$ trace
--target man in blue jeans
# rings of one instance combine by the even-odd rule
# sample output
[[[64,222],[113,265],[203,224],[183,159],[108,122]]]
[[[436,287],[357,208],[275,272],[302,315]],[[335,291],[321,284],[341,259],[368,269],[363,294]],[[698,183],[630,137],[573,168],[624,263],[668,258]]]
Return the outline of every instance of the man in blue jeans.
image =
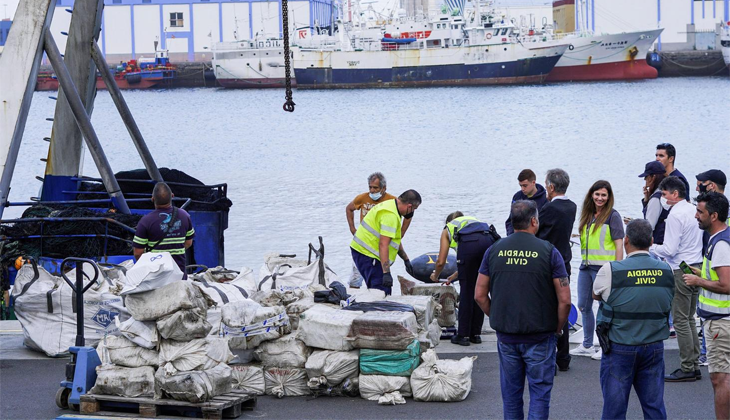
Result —
[[[647,220],[636,219],[627,224],[624,245],[627,255],[626,259],[604,265],[597,274],[593,289],[593,298],[602,302],[597,316],[599,338],[603,347],[608,343],[609,348],[603,348],[600,373],[600,379],[604,401],[602,419],[625,419],[630,391],[633,386],[641,404],[645,419],[667,419],[664,401],[664,342],[669,336],[668,318],[675,291],[673,270],[667,263],[651,257],[648,250],[652,243],[652,226]]]
[[[561,254],[552,244],[534,236],[539,229],[538,210],[536,204],[529,200],[519,200],[512,204],[510,216],[515,232],[491,246],[485,254],[479,272],[475,293],[475,300],[489,318],[490,326],[497,332],[500,367],[500,379],[503,404],[503,418],[508,419],[524,419],[523,398],[525,377],[528,381],[530,396],[529,419],[548,419],[550,400],[556,366],[556,340],[562,333],[562,327],[567,320],[571,305],[569,280]]]

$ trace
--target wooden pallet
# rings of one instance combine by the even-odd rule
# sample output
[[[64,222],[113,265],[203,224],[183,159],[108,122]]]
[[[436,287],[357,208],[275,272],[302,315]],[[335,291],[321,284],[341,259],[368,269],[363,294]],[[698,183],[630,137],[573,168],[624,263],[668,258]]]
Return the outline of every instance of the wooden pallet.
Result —
[[[163,415],[173,415],[185,417],[201,417],[207,419],[238,418],[245,411],[253,410],[256,406],[256,397],[239,390],[235,390],[231,392],[217,396],[208,402],[194,403],[169,399],[133,398],[108,395],[92,395],[88,394],[81,396],[80,413],[88,414],[118,415],[124,413],[132,413],[142,417],[157,417]]]

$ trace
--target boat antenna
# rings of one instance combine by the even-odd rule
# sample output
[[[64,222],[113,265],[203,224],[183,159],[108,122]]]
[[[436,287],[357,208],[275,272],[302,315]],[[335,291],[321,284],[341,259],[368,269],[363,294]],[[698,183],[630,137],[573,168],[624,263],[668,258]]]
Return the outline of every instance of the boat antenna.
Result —
[[[291,65],[290,60],[291,56],[290,49],[289,31],[288,8],[288,0],[281,0],[282,16],[284,49],[285,71],[285,87],[286,85],[285,95],[286,101],[282,108],[288,112],[293,112],[295,107],[292,96],[291,79]]]

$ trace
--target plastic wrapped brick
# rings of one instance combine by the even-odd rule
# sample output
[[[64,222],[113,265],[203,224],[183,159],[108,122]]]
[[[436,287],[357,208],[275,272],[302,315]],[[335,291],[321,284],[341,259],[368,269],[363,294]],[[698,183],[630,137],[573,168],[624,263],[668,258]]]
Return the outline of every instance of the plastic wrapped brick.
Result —
[[[289,334],[278,339],[262,343],[254,352],[256,358],[262,362],[265,367],[304,367],[307,360],[312,352],[311,348],[307,346],[293,334]]]
[[[109,363],[125,367],[134,368],[145,366],[152,366],[157,367],[159,356],[157,350],[147,349],[139,346],[130,340],[122,336],[107,336],[101,340],[97,348],[100,360],[104,363]]]
[[[306,344],[311,347],[329,350],[340,351],[348,351],[354,349],[352,341],[347,339],[350,334],[353,321],[363,312],[351,311],[345,311],[331,308],[321,304],[317,304],[301,314],[297,336]]]
[[[184,309],[162,317],[156,321],[157,329],[162,338],[180,341],[187,341],[197,338],[205,338],[212,329],[212,325],[208,322],[207,317],[206,310],[202,308],[196,308],[192,309]]]
[[[372,375],[360,375],[359,382],[360,396],[365,399],[373,401],[378,401],[381,397],[395,392],[399,392],[401,396],[406,397],[412,396],[410,381],[408,377],[399,377]]]
[[[355,377],[359,374],[359,352],[355,350],[347,352],[343,352],[326,350],[314,351],[306,362],[305,368],[309,379],[308,384],[310,388],[318,388],[324,385],[331,387],[341,384],[345,379]]]
[[[198,403],[208,401],[218,395],[231,392],[232,388],[232,371],[230,367],[224,364],[220,364],[211,369],[199,371],[180,372],[173,375],[167,375],[161,367],[155,374],[155,396],[158,398],[167,397],[177,400]]]
[[[360,371],[361,375],[373,375],[396,376],[408,377],[419,364],[420,348],[420,344],[417,340],[413,340],[406,350],[384,350],[360,349]]]
[[[466,357],[459,360],[439,360],[434,350],[429,350],[422,355],[423,363],[412,373],[410,381],[415,401],[447,402],[463,401],[469,394],[472,383],[471,374],[476,356]]]
[[[387,301],[402,303],[410,305],[414,308],[419,329],[423,330],[428,329],[428,327],[439,313],[441,308],[437,301],[432,296],[390,296],[386,297]]]
[[[293,397],[310,395],[311,391],[307,385],[307,378],[306,371],[301,368],[267,368],[264,373],[267,395],[273,395],[278,398],[282,398],[286,396]]]
[[[249,364],[241,364],[239,365],[230,365],[232,372],[232,383],[233,389],[238,389],[252,395],[265,395],[265,387],[264,370],[262,366]]]
[[[198,287],[194,286],[191,281],[185,281],[179,280],[158,289],[149,291],[127,295],[125,301],[125,305],[134,319],[140,321],[155,321],[160,318],[173,313],[182,309],[192,309],[199,308],[206,311],[208,307],[208,300],[203,294]]]
[[[154,368],[150,366],[146,366],[135,368],[129,368],[108,364],[104,364],[96,367],[97,378],[94,386],[89,392],[90,394],[105,395],[116,395],[126,397],[153,397],[155,389],[155,372]]]
[[[357,317],[352,323],[351,336],[355,348],[368,349],[397,350],[405,350],[411,344],[418,334],[418,326],[414,312],[397,312],[393,311],[383,312],[374,311],[372,312],[367,312]]]
[[[406,279],[399,275],[398,277],[401,287],[401,295],[426,296],[431,296],[441,305],[441,309],[440,313],[437,317],[440,326],[445,327],[450,327],[456,325],[456,309],[459,298],[459,294],[453,285],[434,284],[411,281]]]

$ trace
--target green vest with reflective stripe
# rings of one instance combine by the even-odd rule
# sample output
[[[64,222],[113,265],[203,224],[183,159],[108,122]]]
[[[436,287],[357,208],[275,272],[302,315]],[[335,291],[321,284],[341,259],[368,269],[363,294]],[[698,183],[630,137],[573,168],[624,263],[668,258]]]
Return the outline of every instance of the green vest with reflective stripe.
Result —
[[[457,248],[457,243],[455,239],[455,235],[463,228],[470,224],[479,222],[479,220],[473,217],[469,216],[462,216],[454,219],[446,225],[447,230],[450,242],[450,248],[455,249]]]
[[[599,228],[594,228],[594,224],[590,223],[582,228],[580,240],[581,246],[582,263],[586,265],[596,265],[601,266],[608,262],[616,261],[616,246],[612,236],[610,227],[608,221]]]
[[[698,313],[702,318],[709,319],[716,319],[730,316],[730,295],[715,293],[703,288],[700,293],[698,307]],[[718,233],[709,241],[705,255],[703,257],[703,262],[701,270],[702,278],[711,281],[719,281],[719,277],[716,271],[711,268],[712,255],[716,244],[722,241],[726,242],[730,244],[730,228],[727,228],[723,231]]]
[[[635,254],[622,261],[609,262],[612,274],[611,290],[608,300],[601,303],[597,321],[610,323],[609,338],[612,342],[625,345],[640,345],[665,340],[669,337],[669,329],[668,318],[675,289],[674,275],[670,266],[666,263],[652,258],[647,254]]]
[[[389,253],[390,264],[392,265],[395,261],[402,237],[401,226],[401,218],[397,208],[397,201],[394,199],[376,205],[370,210],[362,221],[356,232],[350,245],[352,249],[362,254],[380,261],[379,248],[379,244],[381,232],[387,232],[390,236],[394,235],[390,242]],[[396,226],[391,226],[383,222],[383,214],[391,213],[396,216],[397,222]]]

